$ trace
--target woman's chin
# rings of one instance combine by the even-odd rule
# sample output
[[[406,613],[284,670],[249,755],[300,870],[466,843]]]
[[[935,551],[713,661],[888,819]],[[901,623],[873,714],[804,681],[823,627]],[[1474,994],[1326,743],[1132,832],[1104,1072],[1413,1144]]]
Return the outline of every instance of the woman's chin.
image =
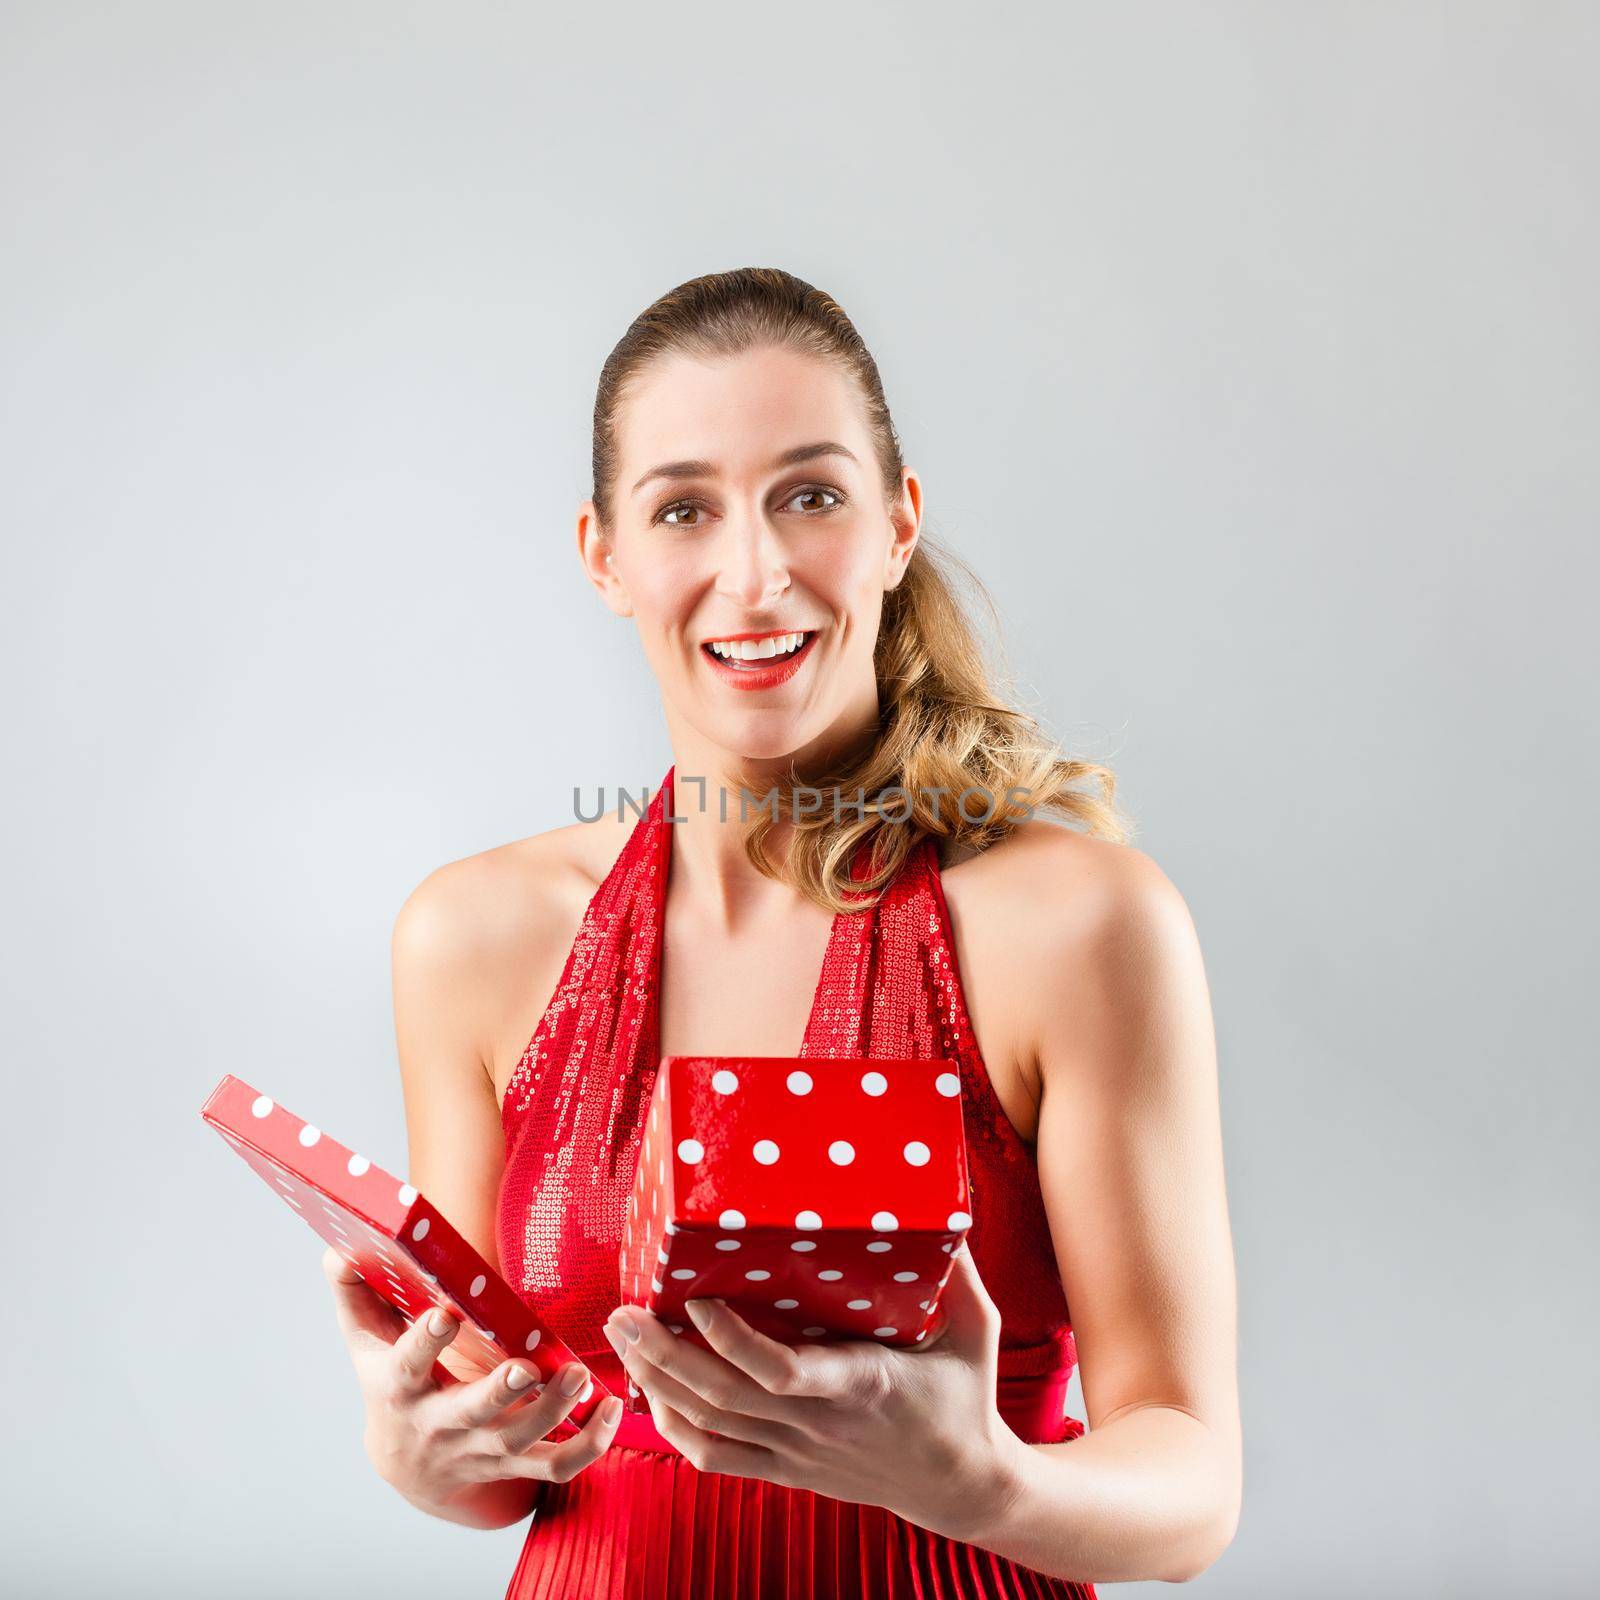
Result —
[[[771,710],[731,718],[725,713],[713,716],[698,716],[694,720],[697,731],[728,758],[729,762],[777,762],[799,754],[817,737],[816,730],[796,718]]]

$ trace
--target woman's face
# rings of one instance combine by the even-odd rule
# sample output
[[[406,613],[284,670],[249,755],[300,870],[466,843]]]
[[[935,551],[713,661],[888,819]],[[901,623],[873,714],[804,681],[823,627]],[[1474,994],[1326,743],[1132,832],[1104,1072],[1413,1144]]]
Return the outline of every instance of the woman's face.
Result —
[[[674,354],[646,372],[621,406],[614,519],[609,541],[602,536],[590,501],[580,509],[578,535],[585,567],[614,613],[633,617],[669,714],[714,748],[748,760],[827,757],[875,724],[879,705],[873,658],[884,593],[899,583],[921,528],[921,487],[908,468],[888,506],[858,390],[835,364],[768,346],[711,362]]]

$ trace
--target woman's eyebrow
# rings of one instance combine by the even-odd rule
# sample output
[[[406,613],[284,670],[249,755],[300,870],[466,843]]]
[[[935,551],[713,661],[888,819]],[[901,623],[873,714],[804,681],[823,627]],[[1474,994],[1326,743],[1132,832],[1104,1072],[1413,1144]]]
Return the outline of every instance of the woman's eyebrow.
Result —
[[[630,493],[636,493],[655,477],[675,480],[716,476],[716,469],[711,462],[701,459],[687,459],[659,465],[649,470],[634,484]],[[777,470],[828,455],[840,455],[854,462],[858,460],[855,454],[841,444],[830,441],[820,441],[815,443],[794,447],[780,454],[771,464],[769,470]]]

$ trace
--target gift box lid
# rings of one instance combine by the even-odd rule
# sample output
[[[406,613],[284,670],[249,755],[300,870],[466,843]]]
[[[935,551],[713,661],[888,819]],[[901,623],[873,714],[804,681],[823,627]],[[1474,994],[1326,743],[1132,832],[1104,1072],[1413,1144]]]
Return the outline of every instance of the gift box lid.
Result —
[[[491,1368],[513,1355],[539,1370],[541,1383],[575,1357],[481,1255],[415,1187],[301,1119],[241,1079],[226,1074],[202,1106],[201,1116],[314,1231],[335,1248],[380,1296],[409,1321],[440,1304],[463,1323],[451,1346]],[[552,1437],[560,1437],[582,1422],[610,1391],[594,1378]]]

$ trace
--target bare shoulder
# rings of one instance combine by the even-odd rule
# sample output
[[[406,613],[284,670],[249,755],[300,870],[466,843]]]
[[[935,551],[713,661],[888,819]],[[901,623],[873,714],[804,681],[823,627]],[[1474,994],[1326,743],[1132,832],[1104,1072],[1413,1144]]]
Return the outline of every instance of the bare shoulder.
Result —
[[[449,986],[475,1020],[474,1032],[492,1045],[498,1030],[512,1019],[530,984],[537,989],[549,964],[564,957],[589,901],[623,847],[633,820],[608,816],[557,827],[445,863],[434,870],[413,889],[399,910],[394,926],[393,953],[396,985]]]
[[[1187,905],[1160,865],[1137,848],[1100,839],[1055,822],[1035,818],[1019,825],[986,851],[965,853],[944,869],[941,879],[954,912],[959,900],[973,922],[1011,927],[1018,954],[1031,947],[1047,958],[1086,951],[1145,929],[1151,932],[1171,923],[1191,926]]]
[[[547,830],[449,862],[433,870],[408,896],[397,919],[397,928],[421,945],[459,953],[464,959],[478,959],[508,941],[514,942],[530,928],[592,895],[627,836],[611,817]]]
[[[1021,824],[990,849],[955,860],[941,873],[946,898],[973,958],[1002,974],[991,987],[1005,998],[1017,1060],[1034,1093],[1041,1091],[1047,1066],[1085,1051],[1105,1062],[1108,1035],[1137,1026],[1153,999],[1203,983],[1197,935],[1185,900],[1159,864],[1142,850],[1093,837],[1059,823],[1037,818]]]

